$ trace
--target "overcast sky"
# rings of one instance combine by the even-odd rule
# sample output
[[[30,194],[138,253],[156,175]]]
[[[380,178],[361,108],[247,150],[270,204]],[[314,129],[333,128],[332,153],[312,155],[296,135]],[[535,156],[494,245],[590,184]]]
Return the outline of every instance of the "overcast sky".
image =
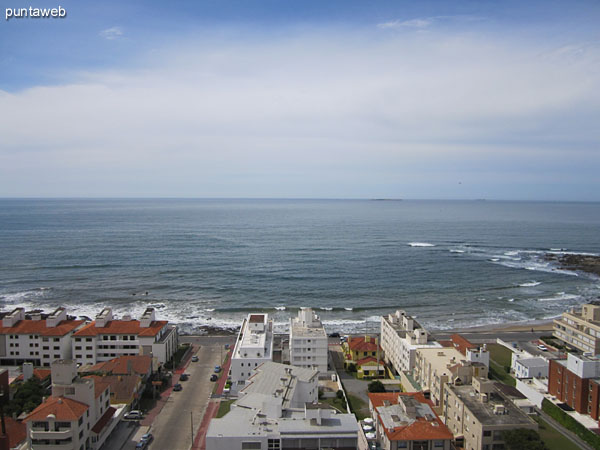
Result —
[[[213,0],[183,1],[80,0],[59,2],[67,11],[66,19],[13,19],[0,22],[0,197],[270,197],[600,200],[600,4],[596,1],[462,1],[303,1]],[[23,6],[23,0],[2,1],[2,9]],[[40,1],[35,6],[57,6],[56,2]]]

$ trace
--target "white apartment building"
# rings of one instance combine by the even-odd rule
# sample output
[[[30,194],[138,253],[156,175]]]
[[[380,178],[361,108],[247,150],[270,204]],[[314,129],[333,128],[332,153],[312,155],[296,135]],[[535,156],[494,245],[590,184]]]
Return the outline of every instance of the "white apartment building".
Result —
[[[387,316],[382,316],[381,321],[381,347],[384,353],[384,360],[393,367],[397,374],[403,371],[412,371],[415,366],[415,360],[416,350],[420,348],[441,348],[442,346],[437,342],[429,340],[429,334],[418,322],[401,310],[397,310],[396,312]]]
[[[268,314],[249,314],[243,322],[235,344],[232,356],[229,374],[232,382],[232,390],[236,391],[243,387],[247,379],[251,376],[252,370],[264,363],[272,361],[273,353],[273,321],[268,319]]]
[[[120,320],[113,317],[111,308],[105,308],[97,316],[95,321],[83,327],[73,334],[72,343],[72,355],[77,362],[84,365],[107,361],[120,356],[129,355],[148,355],[153,357],[157,363],[163,364],[170,360],[177,349],[178,343],[178,337],[177,328],[166,321],[157,321],[155,315],[155,311],[152,307],[146,309],[139,320],[134,320],[129,316],[125,316]]]
[[[220,419],[212,419],[206,437],[206,450],[242,450],[249,449],[276,450],[293,449],[316,450],[322,449],[343,450],[357,449],[359,427],[353,414],[336,414],[329,406],[317,403],[318,393],[318,371],[314,370],[270,362],[266,362],[254,370],[246,386],[240,392],[239,400],[232,404],[230,412]]]
[[[4,364],[20,365],[26,362],[30,362],[37,366],[49,366],[54,360],[71,358],[71,338],[75,331],[84,325],[84,320],[68,320],[66,309],[58,308],[44,319],[42,313],[37,312],[29,316],[31,318],[26,317],[24,308],[17,308],[3,317],[0,329],[0,362]]]
[[[290,319],[290,337],[289,341],[290,351],[290,363],[295,366],[307,368],[315,369],[322,373],[328,372],[328,338],[320,319],[311,308],[302,308],[298,313],[298,317]]]
[[[110,389],[107,383],[95,383],[93,379],[78,377],[76,363],[72,360],[60,360],[52,362],[52,397],[46,400],[27,416],[25,420],[27,427],[27,436],[29,447],[34,450],[92,450],[100,448],[119,421],[117,410],[110,406]]]

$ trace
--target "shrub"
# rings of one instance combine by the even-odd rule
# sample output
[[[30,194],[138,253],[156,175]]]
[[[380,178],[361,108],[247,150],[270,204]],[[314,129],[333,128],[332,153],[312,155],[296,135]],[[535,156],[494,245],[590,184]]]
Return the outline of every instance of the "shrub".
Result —
[[[384,384],[380,381],[376,380],[369,383],[368,387],[368,391],[372,393],[381,393],[386,391]]]

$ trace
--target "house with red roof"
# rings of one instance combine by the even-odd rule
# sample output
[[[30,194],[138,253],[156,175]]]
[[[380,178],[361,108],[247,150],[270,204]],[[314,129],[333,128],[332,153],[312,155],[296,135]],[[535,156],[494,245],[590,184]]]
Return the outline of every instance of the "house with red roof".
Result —
[[[8,365],[20,365],[26,362],[30,362],[37,366],[50,366],[51,362],[57,359],[71,359],[72,353],[71,338],[76,331],[84,325],[84,321],[68,319],[65,308],[59,308],[45,317],[40,311],[26,316],[24,308],[17,308],[2,318],[0,329],[0,363]]]
[[[113,316],[111,308],[105,308],[98,315],[94,321],[82,327],[74,333],[72,341],[72,353],[75,360],[83,365],[95,364],[123,356],[145,355],[154,358],[157,364],[164,364],[172,358],[177,349],[178,343],[178,335],[176,326],[167,324],[169,322],[156,320],[154,308],[147,308],[139,320],[132,319],[129,315],[123,316],[120,320]]]
[[[152,363],[152,357],[148,355],[125,355],[103,362],[101,362],[86,369],[86,372],[91,373],[98,373],[110,375],[137,375],[143,378],[144,380],[150,377],[153,368]]]
[[[422,392],[414,393],[368,393],[369,405],[372,416],[375,420],[377,439],[383,450],[395,450],[399,449],[414,450],[421,449],[450,450],[454,436],[433,410],[431,403],[427,400]]]
[[[63,450],[96,449],[100,448],[117,424],[119,419],[116,408],[110,406],[110,383],[105,380],[93,378],[80,378],[77,374],[76,362],[70,360],[57,360],[52,363],[52,396],[44,401],[25,418],[29,448],[59,448]]]
[[[342,348],[344,353],[345,363],[345,367],[348,368],[352,366],[356,367],[358,378],[371,378],[385,375],[384,374],[385,369],[381,349],[377,342],[377,338],[369,336],[362,336],[358,337],[349,337],[347,341],[343,343]]]

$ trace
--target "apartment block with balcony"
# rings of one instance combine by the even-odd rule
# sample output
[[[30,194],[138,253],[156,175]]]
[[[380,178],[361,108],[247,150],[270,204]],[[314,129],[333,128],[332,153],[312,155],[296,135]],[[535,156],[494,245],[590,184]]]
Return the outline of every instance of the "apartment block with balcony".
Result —
[[[252,370],[264,363],[272,361],[273,357],[273,324],[267,314],[249,314],[243,322],[235,344],[231,359],[230,372],[232,383],[232,392],[242,388],[252,373]]]
[[[479,377],[486,378],[488,374],[488,367],[481,363],[477,362],[467,361],[464,355],[460,351],[453,347],[445,347],[441,348],[425,348],[417,349],[416,354],[416,362],[413,374],[415,379],[419,384],[432,403],[435,411],[439,414],[442,412],[445,398],[444,392],[446,383],[459,384],[471,384],[473,377]]]
[[[298,317],[290,319],[290,337],[289,341],[290,351],[290,363],[295,366],[315,369],[322,373],[328,372],[328,339],[320,319],[311,308],[301,308],[298,313]]]
[[[562,314],[560,318],[554,320],[554,327],[553,336],[565,343],[566,345],[577,349],[589,354],[594,355],[600,354],[600,302],[592,302],[578,307],[574,307],[569,311]]]
[[[116,425],[119,419],[115,417],[116,409],[110,406],[110,389],[108,383],[98,382],[89,378],[80,378],[77,374],[76,363],[72,360],[60,360],[52,362],[52,396],[41,404],[26,417],[28,443],[31,450],[95,450],[101,447]]]
[[[72,353],[75,360],[83,365],[94,364],[113,359],[120,356],[135,355],[145,355],[152,356],[158,364],[163,364],[170,360],[177,349],[178,343],[178,337],[177,328],[166,321],[156,320],[154,308],[147,308],[139,320],[134,320],[128,314],[120,319],[114,318],[110,308],[106,308],[101,311],[93,322],[83,327],[72,335]]]
[[[450,384],[446,385],[445,396],[444,414],[446,424],[455,437],[455,448],[467,450],[491,450],[505,448],[504,432],[508,430],[521,429],[530,429],[538,431],[538,424],[508,399],[495,387],[494,382],[483,378],[475,378],[471,385],[455,386]]]
[[[71,358],[71,339],[76,330],[84,325],[84,320],[74,320],[69,318],[65,309],[59,308],[47,315],[40,312],[26,315],[24,308],[17,308],[2,318],[0,330],[0,362],[3,364],[20,365],[26,362],[30,362],[37,366],[44,366],[49,367],[54,360]]]
[[[402,371],[412,371],[415,365],[416,350],[420,348],[442,348],[441,344],[431,339],[429,333],[413,318],[409,316],[402,310],[397,310],[396,312],[387,316],[382,316],[381,321],[381,340],[380,344],[384,354],[385,362],[389,364],[397,375]]]

